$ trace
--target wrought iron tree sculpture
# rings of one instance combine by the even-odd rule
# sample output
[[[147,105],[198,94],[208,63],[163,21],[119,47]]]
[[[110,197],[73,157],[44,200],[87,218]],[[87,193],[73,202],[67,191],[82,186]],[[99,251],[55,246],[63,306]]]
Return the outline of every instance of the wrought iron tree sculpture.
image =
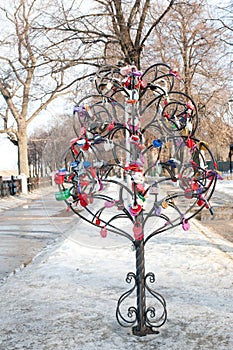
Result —
[[[174,88],[178,73],[173,71],[166,64],[155,64],[148,68],[143,74],[134,66],[123,67],[105,66],[100,69],[96,76],[97,93],[83,98],[74,108],[74,129],[78,136],[70,141],[70,147],[63,157],[64,166],[55,176],[55,181],[59,186],[59,190],[56,194],[56,199],[65,201],[67,206],[80,217],[98,228],[102,237],[106,237],[108,232],[122,236],[131,241],[136,251],[136,273],[130,271],[125,279],[132,287],[119,298],[116,311],[117,320],[123,326],[132,326],[133,334],[141,336],[158,332],[158,328],[164,324],[167,318],[166,303],[163,297],[149,286],[156,280],[153,273],[145,273],[144,248],[149,240],[160,233],[180,225],[186,232],[189,228],[191,218],[204,208],[208,208],[211,214],[213,214],[209,201],[213,193],[218,175],[217,166],[206,143],[195,138],[194,134],[198,125],[198,111],[192,98]],[[126,313],[122,311],[127,298],[136,291],[136,304],[127,308]],[[155,306],[147,307],[146,295],[154,300]],[[207,166],[206,158],[212,165],[212,169]]]

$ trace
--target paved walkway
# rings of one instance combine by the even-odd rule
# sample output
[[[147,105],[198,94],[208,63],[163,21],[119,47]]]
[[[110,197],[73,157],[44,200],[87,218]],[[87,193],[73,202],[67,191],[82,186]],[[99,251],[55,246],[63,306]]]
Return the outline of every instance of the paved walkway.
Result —
[[[141,338],[133,336],[130,329],[122,328],[115,319],[115,308],[120,295],[130,288],[124,281],[127,272],[135,270],[135,255],[127,242],[112,242],[110,237],[104,240],[94,233],[94,237],[91,242],[93,231],[81,222],[77,222],[72,228],[72,235],[63,235],[64,240],[47,247],[26,267],[8,278],[0,288],[1,295],[0,312],[0,350],[64,350],[127,350],[150,350],[154,349],[167,350],[231,350],[233,346],[232,326],[233,322],[233,244],[220,236],[203,228],[198,221],[193,220],[190,231],[186,232],[178,228],[157,236],[146,248],[146,272],[153,271],[156,276],[155,289],[165,297],[167,303],[168,317],[166,324],[161,327],[159,335],[150,335]],[[54,224],[59,221],[58,228],[64,219],[64,210],[52,215]],[[79,233],[87,235],[88,239],[84,244]]]
[[[0,200],[0,283],[10,274],[15,273],[29,264],[37,254],[49,245],[56,242],[57,240],[64,239],[64,234],[71,224],[72,218],[66,215],[65,210],[64,203],[55,201],[54,192],[55,188],[49,188],[42,191],[38,190],[27,195],[19,194],[21,195],[5,198]]]

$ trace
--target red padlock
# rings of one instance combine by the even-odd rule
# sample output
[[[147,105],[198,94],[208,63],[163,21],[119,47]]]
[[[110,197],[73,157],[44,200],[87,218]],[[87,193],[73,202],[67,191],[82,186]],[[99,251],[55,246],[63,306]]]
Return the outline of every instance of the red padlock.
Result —
[[[193,110],[194,110],[195,107],[194,106],[192,102],[190,101],[188,101],[188,103],[186,105],[188,109]]]
[[[190,148],[194,147],[195,145],[195,141],[189,137],[188,138],[186,142],[187,147]]]
[[[54,180],[57,185],[60,185],[64,183],[64,174],[62,174],[56,173],[54,176]]]
[[[193,181],[192,179],[191,187],[193,191],[194,191],[198,190],[200,186],[196,181],[195,178]]]
[[[86,138],[86,141],[82,148],[83,148],[83,150],[87,151],[89,149],[90,145],[90,144]]]
[[[201,198],[199,198],[198,202],[197,200],[197,205],[200,206],[204,205],[205,204],[205,200],[204,200]]]
[[[142,208],[142,206],[138,204],[134,206],[131,206],[129,209],[129,211],[132,216],[136,216],[141,212]]]
[[[80,192],[79,197],[80,205],[84,207],[86,207],[88,204],[88,198],[87,194],[81,194]]]
[[[111,131],[115,126],[114,123],[114,121],[113,121],[108,125],[107,130]]]
[[[146,81],[142,80],[140,80],[140,87],[142,90],[146,88],[147,84]]]

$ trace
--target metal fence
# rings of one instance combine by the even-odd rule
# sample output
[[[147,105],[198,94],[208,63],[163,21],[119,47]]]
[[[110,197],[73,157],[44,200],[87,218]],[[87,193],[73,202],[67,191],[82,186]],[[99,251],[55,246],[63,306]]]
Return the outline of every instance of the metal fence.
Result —
[[[218,169],[220,172],[224,172],[224,173],[229,171],[230,173],[230,161],[217,161]],[[207,160],[207,164],[211,166],[210,167],[212,166],[211,162],[208,162]]]
[[[6,180],[3,180],[2,176],[0,176],[0,198],[9,196],[13,196],[22,192],[22,180],[17,178],[13,176]],[[35,177],[31,178],[28,178],[27,181],[28,192],[31,192],[36,189],[43,187],[48,187],[52,185],[52,181],[51,177],[43,177],[41,178]]]
[[[8,180],[3,180],[1,176],[0,177],[0,197],[4,197],[12,195],[15,195],[21,192],[21,179],[18,179],[13,176]]]

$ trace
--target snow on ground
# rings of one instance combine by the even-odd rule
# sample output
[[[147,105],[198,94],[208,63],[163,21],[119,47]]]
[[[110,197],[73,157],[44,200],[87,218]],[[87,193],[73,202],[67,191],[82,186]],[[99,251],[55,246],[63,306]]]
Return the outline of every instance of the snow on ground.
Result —
[[[166,299],[168,311],[168,321],[161,327],[159,335],[150,335],[141,338],[132,335],[130,329],[122,328],[115,319],[115,310],[117,301],[121,294],[130,287],[123,281],[128,271],[134,271],[135,257],[129,246],[103,248],[99,245],[98,249],[79,245],[76,241],[68,239],[58,246],[51,247],[36,258],[32,264],[8,280],[1,288],[1,297],[0,312],[1,316],[0,349],[4,350],[23,349],[57,350],[70,349],[75,350],[114,349],[118,350],[133,349],[187,349],[215,349],[219,350],[232,349],[233,345],[232,326],[233,320],[232,277],[233,273],[232,252],[233,245],[216,237],[210,241],[207,237],[202,235],[194,226],[188,233],[178,229],[159,236],[146,248],[146,270],[154,272],[157,280],[154,287]],[[220,250],[218,246],[224,246],[226,253]]]
[[[1,288],[0,319],[0,350],[26,349],[31,350],[97,350],[132,350],[137,349],[184,350],[231,350],[233,346],[232,326],[233,322],[233,244],[211,232],[202,233],[200,224],[193,220],[190,231],[185,232],[179,227],[159,235],[147,243],[145,254],[146,264],[146,272],[155,272],[156,280],[153,288],[164,296],[167,302],[168,320],[160,329],[160,335],[133,336],[130,328],[123,328],[116,322],[115,313],[118,298],[131,287],[125,281],[126,274],[130,271],[135,271],[135,253],[128,242],[123,238],[118,241],[108,236],[106,239],[101,238],[94,228],[78,221],[76,232],[62,242],[49,247],[36,257],[30,265],[15,275],[11,276]],[[93,236],[93,244],[85,244],[78,234],[84,230],[89,236]]]
[[[41,192],[40,190],[36,190],[32,192],[27,194],[22,194],[22,193],[12,196],[11,196],[0,198],[0,212],[4,210],[8,210],[8,209],[16,207],[22,205],[28,201],[29,200],[38,199],[36,198],[41,197]]]
[[[226,179],[217,181],[216,188],[216,190],[220,191],[227,194],[233,195],[233,173],[231,176],[231,179]]]

